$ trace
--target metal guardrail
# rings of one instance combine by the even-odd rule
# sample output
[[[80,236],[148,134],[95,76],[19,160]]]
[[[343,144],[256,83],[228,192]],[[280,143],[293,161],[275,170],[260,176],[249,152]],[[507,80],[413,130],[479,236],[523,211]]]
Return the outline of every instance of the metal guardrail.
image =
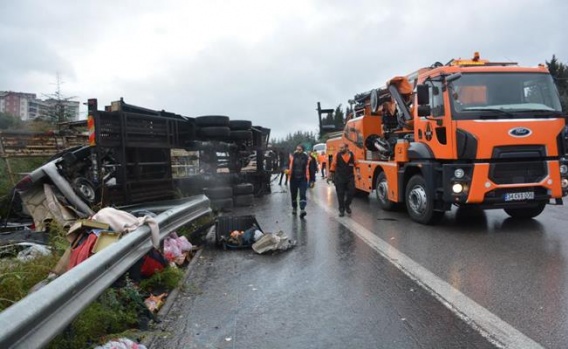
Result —
[[[126,235],[118,241],[89,258],[36,292],[29,295],[0,313],[0,348],[40,348],[45,346],[71,322],[75,317],[152,248],[150,227],[144,225]],[[160,241],[177,228],[211,212],[209,200],[205,195],[198,195],[184,200],[177,200],[177,206],[172,206],[155,217],[160,229]],[[175,205],[176,201],[168,201],[168,204]],[[165,208],[163,204],[154,206]]]

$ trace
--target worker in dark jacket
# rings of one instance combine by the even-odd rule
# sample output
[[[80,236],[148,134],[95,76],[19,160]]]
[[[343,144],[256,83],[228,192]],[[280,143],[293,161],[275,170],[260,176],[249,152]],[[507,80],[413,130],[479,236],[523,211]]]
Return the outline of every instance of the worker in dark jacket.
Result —
[[[300,218],[304,218],[307,214],[305,208],[307,203],[306,192],[310,175],[309,173],[310,157],[304,151],[304,145],[299,144],[296,149],[290,160],[289,178],[291,199],[293,214],[297,214],[298,200],[298,192],[299,194],[299,206],[301,211]]]
[[[316,174],[318,170],[317,152],[313,151],[310,154],[309,175],[309,187],[312,188],[314,187],[316,179]]]
[[[330,179],[335,183],[339,209],[339,216],[343,217],[345,213],[351,214],[351,210],[350,205],[355,191],[354,174],[355,164],[354,159],[354,155],[348,148],[348,144],[340,144],[339,151],[334,157],[330,169]]]

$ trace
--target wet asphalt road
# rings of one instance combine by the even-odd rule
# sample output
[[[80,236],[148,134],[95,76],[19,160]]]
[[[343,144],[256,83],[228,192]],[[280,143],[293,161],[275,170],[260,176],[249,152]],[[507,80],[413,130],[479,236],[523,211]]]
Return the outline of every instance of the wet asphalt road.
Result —
[[[308,196],[308,215],[305,220],[292,216],[287,189],[273,184],[272,193],[256,200],[254,207],[232,211],[234,215],[254,213],[265,232],[282,230],[297,242],[297,247],[279,254],[257,255],[251,250],[224,251],[210,244],[194,263],[190,274],[174,305],[160,326],[164,331],[153,342],[150,348],[492,348],[500,346],[515,348],[566,348],[568,343],[566,284],[568,247],[566,218],[568,211],[565,206],[549,207],[536,219],[525,222],[514,222],[502,211],[453,210],[438,227],[423,226],[410,221],[404,212],[385,212],[380,210],[373,196],[354,199],[352,217],[339,218],[336,214],[335,190],[320,180]]]

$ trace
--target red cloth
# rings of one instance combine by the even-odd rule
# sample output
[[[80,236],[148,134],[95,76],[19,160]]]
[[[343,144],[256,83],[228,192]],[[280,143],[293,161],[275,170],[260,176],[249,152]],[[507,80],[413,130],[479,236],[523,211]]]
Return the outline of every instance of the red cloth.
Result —
[[[163,271],[164,267],[168,265],[168,262],[162,254],[156,249],[152,249],[150,252],[143,257],[143,263],[141,267],[141,275],[144,277],[149,277],[158,272]]]
[[[80,245],[73,249],[72,249],[69,262],[68,269],[69,270],[75,266],[79,264],[88,258],[92,255],[92,249],[97,240],[97,235],[90,233],[86,240]]]

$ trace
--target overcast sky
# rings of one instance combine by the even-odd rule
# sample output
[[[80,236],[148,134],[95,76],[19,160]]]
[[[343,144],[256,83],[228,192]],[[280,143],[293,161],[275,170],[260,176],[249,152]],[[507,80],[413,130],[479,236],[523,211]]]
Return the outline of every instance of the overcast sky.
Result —
[[[188,116],[211,115],[227,115],[236,120],[247,119],[272,130],[272,137],[280,138],[298,130],[317,132],[316,104],[319,100],[324,108],[334,108],[361,92],[384,85],[394,75],[405,75],[437,61],[445,63],[454,58],[470,58],[476,50],[485,58],[497,61],[513,61],[532,66],[549,61],[554,54],[563,63],[568,63],[568,42],[567,38],[568,0],[479,0],[475,1],[409,0],[288,0],[284,1],[256,0],[225,1],[209,0],[150,1],[140,0],[107,1],[1,0],[0,5],[0,90],[36,93],[39,97],[56,92],[57,73],[62,80],[61,93],[84,103],[89,98],[99,98],[99,108],[121,97],[128,103],[154,109],[162,109]]]

